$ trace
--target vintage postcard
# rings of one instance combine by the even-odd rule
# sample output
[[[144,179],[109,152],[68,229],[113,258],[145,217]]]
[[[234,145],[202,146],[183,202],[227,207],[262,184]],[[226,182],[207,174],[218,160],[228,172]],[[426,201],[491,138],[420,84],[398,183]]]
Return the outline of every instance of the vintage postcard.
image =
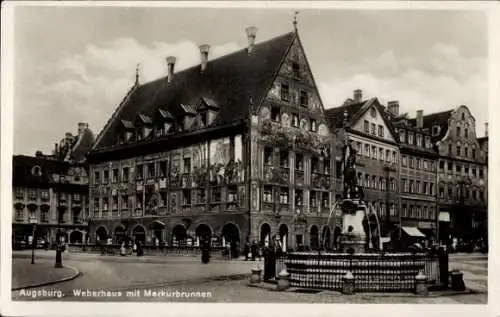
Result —
[[[2,9],[2,315],[92,315],[93,308],[104,314],[151,312],[149,303],[180,304],[173,310],[166,305],[163,314],[237,314],[324,315],[342,307],[352,314],[362,314],[366,306],[338,304],[410,304],[402,306],[371,305],[374,314],[443,314],[442,310],[460,315],[487,315],[493,312],[488,290],[491,275],[492,225],[489,154],[489,123],[494,122],[492,77],[494,3],[485,3],[269,2],[121,2],[6,2]],[[270,310],[256,305],[261,304],[303,304],[297,306],[279,305]],[[195,304],[245,304],[230,308]]]

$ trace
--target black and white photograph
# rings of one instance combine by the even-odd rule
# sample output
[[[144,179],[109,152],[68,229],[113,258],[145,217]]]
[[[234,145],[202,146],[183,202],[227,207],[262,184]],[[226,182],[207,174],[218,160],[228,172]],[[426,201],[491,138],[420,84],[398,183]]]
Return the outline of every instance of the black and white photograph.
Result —
[[[10,38],[8,72],[2,79],[2,94],[9,94],[8,104],[2,96],[2,268],[3,300],[12,303],[115,303],[456,304],[450,308],[460,311],[459,305],[488,305],[488,266],[493,230],[489,208],[489,123],[494,122],[491,97],[491,26],[490,3],[434,9],[430,0],[427,7],[363,7],[362,2],[344,7],[287,2],[279,4],[222,2],[209,6],[200,1],[180,4],[157,2],[149,5],[133,2],[71,4],[66,2],[8,4]],[[256,305],[251,311],[266,313]]]

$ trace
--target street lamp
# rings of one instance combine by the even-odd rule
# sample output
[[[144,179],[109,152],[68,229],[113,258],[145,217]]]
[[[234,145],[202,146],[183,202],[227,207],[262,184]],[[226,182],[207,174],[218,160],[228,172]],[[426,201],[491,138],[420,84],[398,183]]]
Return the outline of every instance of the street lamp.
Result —
[[[62,250],[61,233],[60,226],[61,228],[62,212],[61,197],[62,187],[62,183],[64,180],[64,176],[60,174],[59,179],[58,196],[58,204],[57,208],[58,214],[58,221],[57,240],[56,253],[55,268],[61,268],[63,267],[62,262]]]
[[[35,237],[36,228],[38,221],[38,220],[36,216],[32,216],[29,221],[32,226],[32,253],[31,264],[35,264],[35,252],[36,242],[37,244]]]

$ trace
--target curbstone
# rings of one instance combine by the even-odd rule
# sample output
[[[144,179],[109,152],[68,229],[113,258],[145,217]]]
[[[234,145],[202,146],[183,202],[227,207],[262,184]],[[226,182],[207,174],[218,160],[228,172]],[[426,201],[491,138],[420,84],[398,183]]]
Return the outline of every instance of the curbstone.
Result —
[[[40,283],[31,284],[24,286],[12,288],[11,287],[11,291],[18,291],[22,289],[27,289],[45,286],[52,285],[72,280],[80,276],[80,271],[77,269],[71,266],[65,265],[64,267],[68,268],[74,271],[72,275],[54,280]]]

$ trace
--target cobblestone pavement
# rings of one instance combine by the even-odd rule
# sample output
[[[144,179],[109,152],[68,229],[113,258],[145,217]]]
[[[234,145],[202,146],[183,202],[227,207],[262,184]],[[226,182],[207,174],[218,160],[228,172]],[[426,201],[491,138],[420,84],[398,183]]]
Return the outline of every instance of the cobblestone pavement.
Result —
[[[457,269],[463,272],[464,280],[467,287],[475,291],[480,292],[488,292],[488,255],[478,254],[472,254],[454,254],[450,255],[449,260],[450,261],[449,265],[450,269]]]
[[[31,264],[31,259],[25,258],[27,259],[13,259],[12,274],[12,288],[14,289],[22,287],[28,287],[34,285],[38,285],[56,281],[74,276],[76,273],[74,269],[67,267],[55,269],[53,263],[45,261],[35,261],[35,264]]]

